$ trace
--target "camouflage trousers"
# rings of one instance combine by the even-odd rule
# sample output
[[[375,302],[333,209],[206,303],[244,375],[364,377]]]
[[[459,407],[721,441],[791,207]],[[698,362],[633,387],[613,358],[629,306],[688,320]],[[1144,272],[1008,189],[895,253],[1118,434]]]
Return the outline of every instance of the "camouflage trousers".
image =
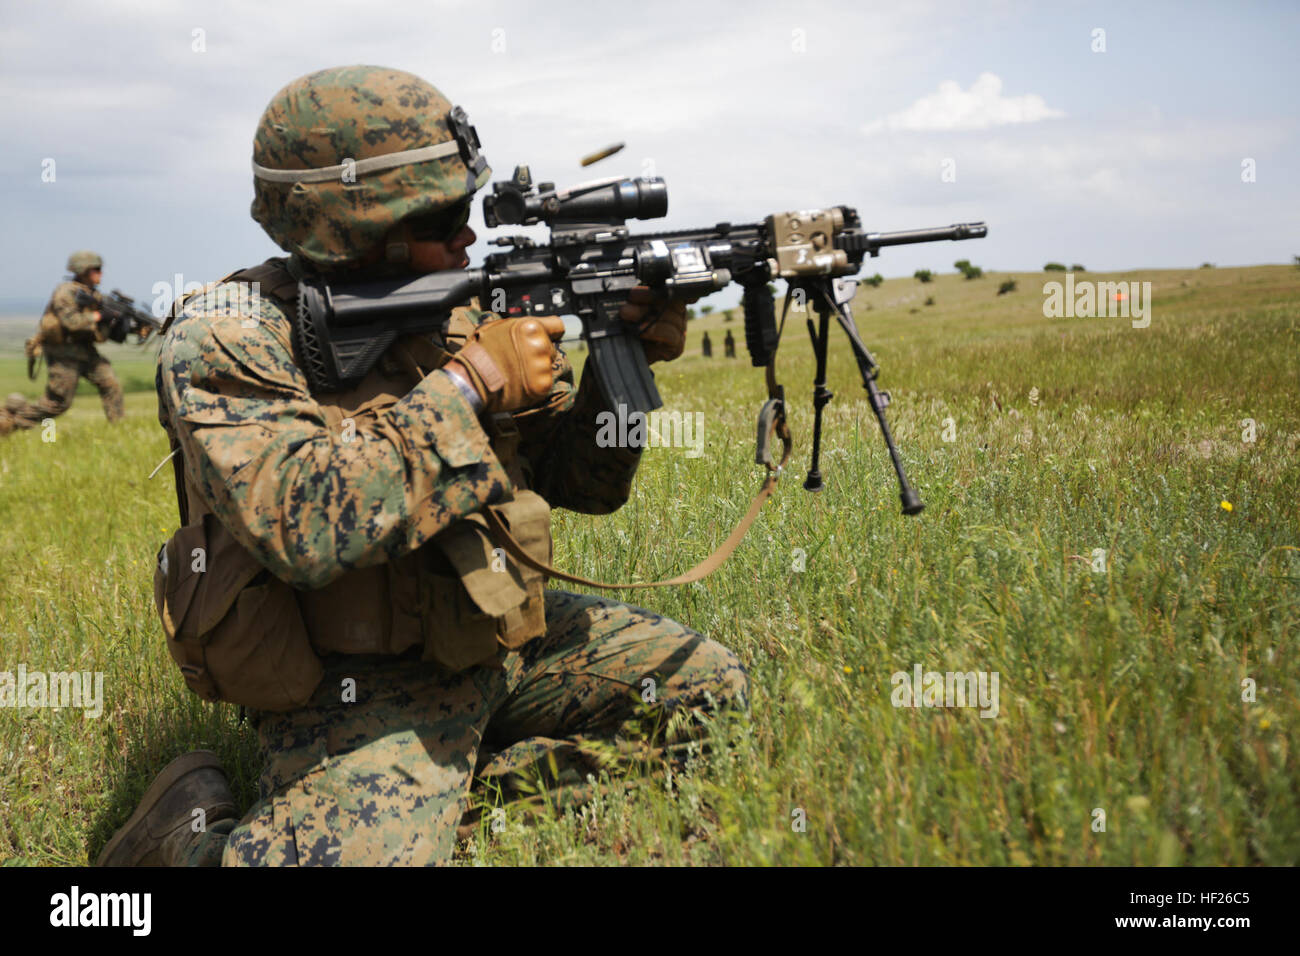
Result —
[[[124,398],[123,391],[109,361],[91,347],[60,354],[52,349],[47,351],[48,377],[45,393],[41,399],[10,410],[9,414],[15,428],[31,428],[40,424],[44,419],[56,417],[66,412],[71,405],[79,379],[85,376],[99,391],[105,415],[110,422],[120,421],[124,416]]]
[[[26,408],[27,402],[24,396],[20,393],[12,393],[6,400],[3,406],[0,406],[0,436],[7,435],[16,429],[30,427],[26,422],[16,419],[15,414]]]
[[[748,708],[748,676],[728,649],[660,615],[601,597],[546,591],[547,632],[517,652],[501,652],[501,668],[479,667],[454,675],[417,660],[333,655],[326,660],[326,675],[308,707],[285,714],[258,713],[258,734],[269,756],[259,784],[262,797],[242,819],[214,822],[188,849],[184,862],[193,865],[426,865],[449,861],[473,783],[499,786],[508,796],[526,792],[539,775],[548,787],[570,785],[601,769],[614,750],[628,750],[651,722],[684,713],[689,727],[695,715],[722,708]],[[355,702],[343,702],[348,680],[355,681]]]

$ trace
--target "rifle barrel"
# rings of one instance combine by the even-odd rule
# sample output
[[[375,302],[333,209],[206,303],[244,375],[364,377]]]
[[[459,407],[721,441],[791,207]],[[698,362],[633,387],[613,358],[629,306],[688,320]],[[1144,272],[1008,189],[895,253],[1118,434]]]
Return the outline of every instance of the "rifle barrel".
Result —
[[[945,227],[887,232],[876,232],[864,234],[865,241],[870,245],[878,247],[937,241],[982,238],[987,235],[987,225],[981,221],[974,223],[960,223]]]

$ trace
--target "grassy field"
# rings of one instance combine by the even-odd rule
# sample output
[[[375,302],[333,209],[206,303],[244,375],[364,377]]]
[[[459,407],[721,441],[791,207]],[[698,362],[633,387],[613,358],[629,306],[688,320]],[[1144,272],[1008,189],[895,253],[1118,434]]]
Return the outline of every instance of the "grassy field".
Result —
[[[733,647],[749,669],[754,689],[752,721],[715,730],[731,742],[674,779],[652,778],[569,815],[480,835],[460,856],[472,863],[953,864],[1296,864],[1300,850],[1300,271],[1276,266],[1077,276],[1153,283],[1152,324],[1135,330],[1125,318],[1044,318],[1041,273],[890,281],[858,295],[856,317],[894,399],[890,420],[927,511],[902,518],[893,474],[843,337],[834,338],[820,495],[801,489],[811,438],[811,351],[800,316],[787,329],[778,369],[791,401],[796,465],[729,564],[701,584],[627,595]],[[81,395],[48,443],[35,431],[0,439],[0,670],[104,671],[105,707],[99,720],[71,710],[0,708],[0,862],[71,865],[92,859],[165,761],[184,749],[205,745],[220,752],[242,802],[253,800],[259,763],[254,737],[231,707],[212,708],[187,693],[163,647],[151,597],[152,555],[177,523],[170,468],[145,478],[167,451],[155,414],[147,354],[120,352],[129,420],[109,429],[91,391]],[[667,406],[705,415],[705,454],[691,459],[679,448],[648,449],[629,505],[609,518],[558,513],[555,562],[580,574],[618,580],[676,574],[713,549],[745,508],[762,477],[752,462],[753,417],[766,392],[746,358],[721,359],[722,315],[692,322],[687,356],[658,373]],[[998,673],[999,714],[982,719],[974,709],[893,707],[891,674],[923,670]],[[37,393],[16,356],[0,359],[0,392]],[[714,330],[715,359],[699,357],[702,329]],[[998,283],[1011,276],[1020,291],[997,297]]]

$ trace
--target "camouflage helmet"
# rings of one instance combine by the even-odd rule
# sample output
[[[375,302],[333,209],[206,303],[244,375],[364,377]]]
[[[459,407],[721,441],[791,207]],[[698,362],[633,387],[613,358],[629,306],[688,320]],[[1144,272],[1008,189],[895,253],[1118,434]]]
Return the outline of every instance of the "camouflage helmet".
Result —
[[[377,245],[395,224],[405,219],[438,213],[466,199],[488,182],[492,171],[479,153],[477,136],[460,108],[456,108],[431,84],[407,72],[372,66],[347,66],[318,71],[293,81],[275,95],[262,116],[253,142],[254,197],[251,215],[280,247],[326,269],[356,261]]]
[[[79,275],[91,269],[103,268],[103,260],[97,253],[87,250],[83,250],[72,253],[68,258],[66,269],[75,276]]]

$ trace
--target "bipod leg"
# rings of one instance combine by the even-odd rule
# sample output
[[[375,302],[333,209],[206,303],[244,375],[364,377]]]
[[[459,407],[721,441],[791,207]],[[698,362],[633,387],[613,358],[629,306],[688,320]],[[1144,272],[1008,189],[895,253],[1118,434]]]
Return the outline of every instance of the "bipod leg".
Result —
[[[820,322],[815,330],[812,318],[806,319],[816,358],[816,370],[813,400],[815,413],[811,463],[809,472],[803,486],[806,490],[814,492],[822,490],[823,484],[819,463],[823,408],[834,397],[832,392],[826,388],[826,371],[829,330],[829,309],[825,303],[830,300],[827,294],[815,295],[814,303]],[[805,283],[800,286],[808,293],[828,293],[823,280]]]
[[[908,481],[901,458],[892,436],[885,414],[890,401],[889,393],[878,390],[876,379],[879,369],[860,337],[849,305],[856,282],[836,279],[833,291],[825,286],[821,288],[823,294],[817,304],[822,317],[823,337],[827,334],[827,316],[832,309],[850,341],[875,415],[884,438],[899,482],[902,512],[907,515],[916,515],[924,509],[924,505]],[[824,369],[824,350],[819,367]]]

